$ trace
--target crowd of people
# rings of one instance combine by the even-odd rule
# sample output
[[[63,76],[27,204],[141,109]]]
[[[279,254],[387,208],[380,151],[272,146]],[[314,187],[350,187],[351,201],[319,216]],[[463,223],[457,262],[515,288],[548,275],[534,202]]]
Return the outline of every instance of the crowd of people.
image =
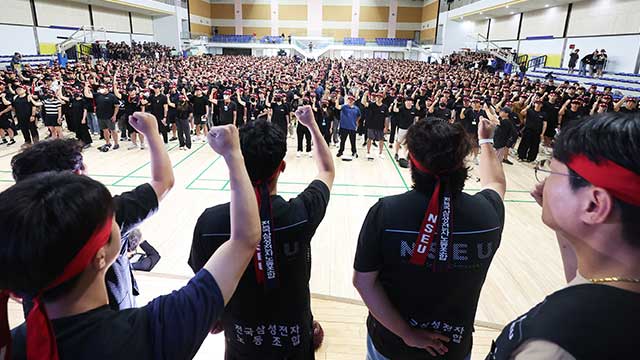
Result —
[[[134,60],[138,58],[146,58],[159,60],[161,59],[171,57],[171,52],[175,50],[174,48],[155,42],[136,42],[134,41],[130,44],[123,42],[118,43],[107,40],[106,42],[94,42],[92,45],[92,54],[94,58],[99,59],[126,60]]]
[[[597,50],[597,49],[581,58],[580,51],[579,49],[575,49],[569,54],[568,73],[571,74],[575,72],[575,68],[579,60],[579,68],[578,75],[586,76],[588,72],[590,77],[601,78],[608,61],[608,56],[605,49]]]
[[[514,76],[500,76],[468,65],[477,61],[474,54],[460,54],[454,63],[432,64],[411,61],[368,59],[301,61],[289,58],[260,58],[240,56],[202,56],[180,59],[109,60],[67,67],[26,67],[20,75],[3,71],[3,118],[12,125],[14,112],[21,132],[35,144],[25,147],[11,162],[15,185],[0,194],[0,352],[8,358],[191,359],[209,332],[225,331],[226,359],[313,359],[322,330],[311,314],[309,287],[313,235],[325,216],[335,175],[334,155],[348,161],[358,157],[357,134],[370,160],[376,158],[370,147],[391,143],[397,163],[410,169],[413,189],[403,194],[381,198],[368,212],[357,243],[352,280],[368,309],[367,359],[470,359],[474,319],[482,285],[501,240],[505,217],[506,178],[502,166],[521,134],[517,153],[520,161],[536,161],[540,141],[553,148],[551,161],[538,161],[534,171],[539,183],[531,194],[542,207],[542,221],[557,234],[568,285],[507,326],[495,342],[487,359],[572,359],[633,358],[637,333],[633,329],[640,316],[640,234],[636,220],[640,212],[640,125],[635,98],[614,102],[609,89],[584,88],[578,84],[532,81]],[[137,289],[130,265],[131,231],[154,213],[175,182],[165,144],[175,139],[186,152],[201,136],[229,167],[231,202],[206,209],[196,222],[188,263],[196,274],[184,288],[136,308]],[[90,131],[102,130],[105,143],[100,151],[117,151],[120,140],[130,140],[131,149],[149,146],[152,180],[113,198],[106,187],[88,177],[81,151],[93,142]],[[299,155],[309,153],[318,171],[306,189],[288,202],[278,195],[278,179],[286,167],[287,140],[296,135]],[[27,322],[9,332],[4,307],[10,297],[23,299]],[[469,174],[468,161],[477,162],[482,190],[472,196],[462,191]],[[38,142],[31,130],[41,115],[53,139]],[[80,140],[61,138],[63,120]],[[347,138],[351,156],[345,155]]]

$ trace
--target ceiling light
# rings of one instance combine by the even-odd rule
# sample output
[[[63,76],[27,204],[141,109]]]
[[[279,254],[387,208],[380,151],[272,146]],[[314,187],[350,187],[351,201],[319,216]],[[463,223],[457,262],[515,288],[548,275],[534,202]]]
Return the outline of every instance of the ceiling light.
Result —
[[[549,7],[549,4],[545,4],[545,8]]]
[[[514,14],[514,11],[511,11],[510,14]]]

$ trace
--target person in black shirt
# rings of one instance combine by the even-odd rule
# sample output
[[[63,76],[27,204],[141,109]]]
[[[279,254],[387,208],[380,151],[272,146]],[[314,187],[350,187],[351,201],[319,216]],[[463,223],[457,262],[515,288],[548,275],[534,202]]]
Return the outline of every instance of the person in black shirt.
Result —
[[[282,101],[282,94],[275,94],[273,98],[273,102],[267,103],[270,108],[270,119],[272,123],[273,123],[281,129],[286,139],[287,133],[290,113],[288,105]]]
[[[114,264],[107,270],[106,277],[107,289],[110,307],[115,310],[127,309],[135,306],[135,296],[138,290],[132,275],[126,254],[128,246],[126,234],[151,215],[157,210],[159,201],[163,199],[174,184],[174,179],[170,161],[167,154],[160,141],[153,116],[142,113],[136,113],[130,120],[131,124],[141,133],[146,134],[150,147],[152,180],[148,183],[139,186],[133,190],[114,197],[115,217],[121,229],[122,237],[121,251]],[[81,146],[74,140],[58,140],[39,143],[14,156],[11,162],[13,178],[18,182],[36,174],[51,171],[72,171],[78,174],[86,175],[86,170],[81,152]],[[25,310],[29,310],[30,305],[26,304]]]
[[[536,160],[539,150],[539,146],[542,135],[545,131],[547,126],[547,115],[543,110],[543,101],[539,99],[533,101],[534,107],[532,110],[530,104],[520,112],[526,116],[521,140],[518,149],[518,156],[520,161],[528,162],[532,162]]]
[[[177,133],[176,115],[175,108],[169,104],[174,104],[178,102],[180,93],[178,92],[175,84],[171,84],[169,87],[169,92],[167,95],[168,110],[167,113],[167,121],[172,132],[172,136],[168,141],[173,141],[178,140]]]
[[[128,234],[129,240],[128,238],[129,245],[128,254],[133,270],[149,272],[157,265],[161,258],[159,252],[147,241],[142,239],[142,234],[139,229],[135,229]],[[142,253],[138,252],[138,248],[142,250]]]
[[[547,124],[546,131],[543,133],[544,137],[544,144],[546,154],[551,154],[546,148],[551,148],[553,140],[556,135],[556,132],[559,127],[558,120],[560,110],[562,106],[559,100],[558,94],[553,91],[548,94],[548,101],[544,101],[543,106],[543,110],[547,116]]]
[[[119,148],[117,132],[115,126],[118,110],[119,112],[119,103],[118,99],[114,93],[108,91],[105,84],[100,84],[96,93],[92,92],[89,83],[87,83],[84,90],[84,94],[87,99],[94,99],[96,106],[96,115],[105,140],[105,145],[99,148],[100,151],[107,152],[111,147],[111,139],[113,139],[114,143],[113,149],[115,150]],[[118,91],[114,80],[114,91]]]
[[[376,93],[372,94],[375,100],[375,103],[370,103],[368,98],[369,94],[368,91],[364,93],[362,101],[363,106],[367,109],[367,117],[366,121],[367,125],[367,158],[372,159],[374,158],[370,151],[372,142],[377,141],[379,153],[378,156],[380,159],[384,159],[383,153],[384,145],[384,132],[387,125],[387,119],[389,115],[388,107],[382,101],[382,93]]]
[[[494,147],[496,150],[498,160],[507,164],[512,165],[514,164],[508,160],[509,149],[517,142],[518,135],[518,131],[514,122],[511,108],[507,107],[503,107],[499,112],[499,123],[495,130],[494,137]]]
[[[311,134],[308,128],[298,121],[297,122],[296,128],[297,148],[296,156],[297,158],[301,157],[303,149],[303,142],[305,142],[305,147],[304,149],[310,158],[312,157]],[[292,112],[295,116],[295,110],[301,106],[310,105],[311,101],[309,97],[305,97],[300,99],[294,100],[294,102],[298,102],[299,105],[292,107]],[[315,115],[314,118],[315,121]]]
[[[481,119],[479,134],[482,149],[480,167],[482,191],[472,196],[462,192],[468,173],[464,158],[472,151],[465,130],[459,123],[452,124],[444,121],[420,120],[408,129],[407,140],[411,162],[412,190],[403,194],[382,198],[368,211],[359,236],[355,255],[353,283],[369,310],[367,351],[369,359],[394,359],[413,360],[433,358],[444,359],[466,359],[470,357],[474,319],[481,289],[491,262],[500,244],[505,212],[503,201],[506,185],[504,173],[492,145],[492,133],[497,119],[491,114],[493,120]]]
[[[262,240],[252,263],[248,266],[234,294],[226,308],[221,320],[226,340],[225,360],[248,359],[278,360],[283,359],[313,359],[313,319],[310,306],[309,282],[311,267],[311,240],[325,213],[335,173],[334,165],[328,146],[322,139],[310,106],[302,106],[296,113],[299,121],[310,129],[315,146],[314,150],[318,168],[318,175],[301,194],[288,201],[277,195],[277,184],[279,176],[285,168],[286,139],[279,126],[264,120],[253,121],[241,128],[241,146],[245,164],[260,200],[260,216],[262,224]],[[222,251],[229,238],[229,228],[232,221],[229,217],[230,204],[223,204],[205,210],[196,223],[189,261],[190,267],[195,271],[201,269],[207,258]]]
[[[463,123],[472,144],[473,149],[474,162],[477,166],[478,162],[479,147],[477,141],[478,124],[480,123],[480,118],[488,116],[485,104],[485,109],[482,109],[482,101],[478,98],[471,99],[472,108],[463,110],[460,115],[460,118]]]
[[[582,106],[582,101],[578,100],[567,100],[559,112],[559,124],[561,131],[563,131],[571,126],[575,125],[581,118],[585,116],[581,108]],[[569,108],[566,107],[570,104]]]
[[[237,87],[235,95],[236,112],[235,125],[239,127],[243,126],[247,120],[247,104],[248,100],[243,94],[243,90]]]
[[[326,143],[330,146],[331,142],[332,121],[334,121],[329,109],[329,100],[324,99],[320,101],[316,100],[316,102],[313,106],[313,110],[319,127],[324,139]]]
[[[223,94],[223,101],[221,102],[217,99],[210,99],[211,102],[219,107],[219,124],[224,125],[231,124],[236,125],[237,117],[237,107],[235,103],[231,100],[231,96],[232,92],[229,90],[225,90]]]
[[[232,295],[259,241],[260,225],[255,196],[240,153],[237,130],[231,127],[215,128],[210,135],[210,146],[225,159],[229,168],[231,195],[231,217],[230,238],[183,288],[155,299],[142,308],[114,311],[107,306],[107,289],[104,284],[106,273],[121,249],[121,239],[116,207],[107,188],[95,180],[67,172],[39,174],[20,182],[0,194],[0,289],[0,311],[6,315],[9,292],[35,295],[39,303],[25,324],[18,326],[7,336],[9,324],[4,316],[1,326],[0,350],[10,345],[12,359],[40,358],[57,359],[192,359]],[[149,116],[144,126],[155,127],[156,121]],[[157,150],[162,150],[160,139],[153,141]],[[47,231],[30,231],[45,225]],[[157,129],[152,129],[155,133],[147,133],[158,138]]]
[[[572,74],[575,70],[575,67],[579,58],[579,49],[575,49],[569,56],[568,70],[568,74]]]
[[[195,136],[194,140],[197,141],[201,140],[200,136],[201,130],[203,133],[203,140],[207,131],[207,124],[206,120],[205,115],[209,113],[209,109],[210,101],[207,97],[203,95],[202,88],[196,87],[194,91],[194,94],[189,97],[189,101],[193,106],[193,115],[195,130]],[[216,92],[212,92],[212,97]]]
[[[542,208],[542,222],[556,233],[568,286],[549,295],[540,303],[506,326],[494,343],[486,360],[529,359],[637,359],[638,324],[640,320],[640,232],[637,219],[640,212],[640,151],[640,122],[637,115],[615,113],[611,112],[590,117],[562,132],[556,140],[552,159],[536,167],[535,176],[538,183],[531,195]]]
[[[408,160],[405,158],[404,151],[400,157],[399,153],[402,148],[407,147],[404,143],[407,132],[409,128],[414,122],[418,120],[417,111],[413,104],[413,100],[409,98],[406,98],[402,107],[397,104],[403,100],[398,98],[394,103],[392,108],[394,112],[398,114],[398,132],[396,141],[394,145],[394,156],[399,165],[404,168],[408,168],[409,164]]]
[[[156,83],[153,87],[154,93],[150,95],[149,100],[149,110],[151,114],[155,117],[157,121],[157,125],[159,132],[162,136],[164,143],[168,145],[168,125],[167,121],[168,107],[167,97],[162,92],[162,84]]]
[[[7,94],[5,91],[5,84],[0,81],[0,133],[3,139],[3,143],[7,143],[8,146],[15,144],[14,135],[14,123],[12,117],[11,118],[12,105],[11,101],[7,98]],[[5,131],[9,136],[11,140],[7,142],[4,136]]]
[[[123,101],[124,103],[124,109],[125,115],[127,119],[131,116],[136,112],[144,112],[146,107],[142,104],[141,97],[138,93],[136,87],[132,86],[128,90],[128,96],[124,97]],[[145,149],[144,136],[142,133],[138,133],[136,129],[127,121],[127,129],[131,139],[131,145],[126,149],[136,149],[138,146],[138,137],[140,142],[139,147],[141,150]]]
[[[177,127],[180,150],[191,149],[192,142],[191,141],[191,137],[189,129],[189,119],[193,112],[193,106],[189,103],[186,95],[180,94],[178,98],[178,101],[175,105],[176,115],[176,120],[175,120]]]
[[[37,143],[39,140],[39,134],[37,129],[36,116],[36,108],[33,103],[32,96],[27,94],[26,89],[21,86],[15,88],[16,94],[12,101],[12,107],[18,121],[18,126],[22,133],[25,140],[25,144]]]
[[[74,90],[70,99],[63,97],[63,100],[69,103],[69,117],[67,120],[68,124],[72,123],[75,129],[77,139],[81,141],[84,149],[88,148],[92,145],[92,140],[87,123],[87,109],[88,105],[87,102],[79,89]]]
[[[633,113],[638,113],[637,100],[637,99],[628,96],[624,96],[623,98],[614,105],[614,110],[617,112],[626,113],[624,114]]]

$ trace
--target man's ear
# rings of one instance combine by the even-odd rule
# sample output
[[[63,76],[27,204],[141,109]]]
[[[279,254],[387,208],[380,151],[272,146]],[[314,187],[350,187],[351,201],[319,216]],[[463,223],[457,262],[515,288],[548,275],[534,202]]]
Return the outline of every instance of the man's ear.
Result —
[[[99,271],[108,266],[107,259],[107,251],[106,247],[108,244],[106,245],[101,247],[98,251],[94,257],[93,261],[93,265],[97,271]]]
[[[614,206],[614,199],[607,191],[599,187],[593,187],[584,192],[584,204],[580,218],[584,223],[591,225],[605,223],[612,213]]]

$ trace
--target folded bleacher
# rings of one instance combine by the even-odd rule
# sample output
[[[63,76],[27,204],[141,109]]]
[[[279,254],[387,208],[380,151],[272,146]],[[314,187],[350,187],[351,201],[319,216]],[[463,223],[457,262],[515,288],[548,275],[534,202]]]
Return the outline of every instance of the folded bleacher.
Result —
[[[271,44],[280,44],[283,42],[283,38],[280,36],[264,36],[260,39],[260,43]]]
[[[350,37],[346,37],[343,39],[343,43],[344,45],[355,46],[366,46],[366,42],[364,38],[359,37],[357,38]]]
[[[211,37],[211,42],[228,43],[249,43],[253,40],[253,35],[215,35]]]
[[[376,44],[380,46],[391,46],[406,47],[410,39],[394,38],[376,38]]]

